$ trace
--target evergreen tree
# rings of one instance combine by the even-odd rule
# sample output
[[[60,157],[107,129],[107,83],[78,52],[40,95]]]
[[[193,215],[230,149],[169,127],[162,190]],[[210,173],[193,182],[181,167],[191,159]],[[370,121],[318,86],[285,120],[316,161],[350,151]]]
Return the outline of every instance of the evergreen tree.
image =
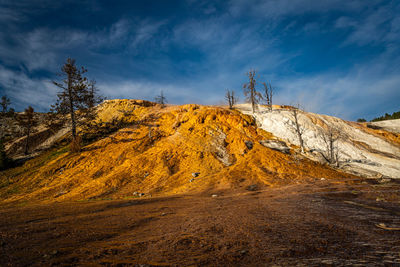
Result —
[[[34,110],[30,105],[25,111],[23,114],[16,118],[19,124],[19,125],[25,129],[25,134],[26,138],[24,148],[24,153],[26,156],[29,152],[30,136],[32,132],[33,126],[34,128],[37,124],[37,120],[34,115]]]
[[[8,109],[8,107],[11,103],[10,99],[5,95],[3,96],[2,96],[0,104],[1,104],[2,109],[2,113],[3,115],[7,113]]]
[[[74,59],[68,58],[66,62],[62,67],[60,76],[62,77],[62,81],[53,81],[54,84],[61,89],[57,96],[58,96],[57,102],[52,107],[51,111],[61,115],[67,115],[70,117],[72,138],[74,143],[76,144],[77,134],[77,127],[78,123],[90,123],[94,116],[94,111],[95,105],[99,103],[103,100],[102,97],[98,96],[94,80],[90,81],[83,75],[88,71],[83,67],[77,67]]]

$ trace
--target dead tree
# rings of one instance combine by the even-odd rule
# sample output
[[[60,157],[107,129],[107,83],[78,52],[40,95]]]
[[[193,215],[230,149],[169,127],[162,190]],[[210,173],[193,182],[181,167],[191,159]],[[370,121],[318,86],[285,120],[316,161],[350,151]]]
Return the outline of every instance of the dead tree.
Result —
[[[226,92],[225,99],[227,100],[229,107],[229,109],[233,109],[233,106],[237,103],[238,99],[239,98],[235,97],[234,91],[227,90]]]
[[[65,118],[65,115],[69,115],[71,124],[71,132],[74,143],[77,138],[77,128],[78,122],[82,122],[90,120],[94,110],[94,106],[102,101],[102,98],[98,96],[94,81],[90,81],[83,75],[88,71],[83,67],[77,67],[74,59],[68,58],[65,64],[62,66],[60,75],[62,78],[61,82],[53,81],[53,84],[60,88],[62,90],[57,94],[58,98],[56,102],[52,107],[51,111],[61,115],[60,117]],[[79,117],[76,115],[78,110]]]
[[[266,84],[265,82],[263,83],[264,87],[264,93],[263,97],[266,101],[266,103],[270,111],[272,111],[272,102],[273,92],[273,88],[270,83]]]
[[[157,103],[161,105],[161,107],[165,107],[165,105],[167,102],[166,97],[164,95],[162,90],[161,89],[160,95],[155,97],[156,104]]]
[[[340,138],[340,134],[339,130],[333,127],[329,126],[327,131],[322,133],[322,139],[325,144],[326,149],[324,154],[323,152],[322,154],[326,161],[333,165],[336,164],[337,168],[339,165],[339,148],[337,143]]]
[[[36,126],[37,125],[37,121],[34,116],[34,109],[30,106],[26,109],[25,109],[24,113],[18,117],[17,118],[18,124],[25,129],[25,136],[26,136],[24,148],[24,153],[26,156],[29,152],[30,135],[32,131],[32,128]]]
[[[304,128],[300,127],[299,120],[299,112],[301,112],[301,110],[297,107],[293,107],[291,110],[291,112],[293,116],[295,124],[294,126],[297,134],[301,150],[301,151],[303,154],[305,150],[304,147],[303,137],[302,136],[304,132]]]
[[[2,110],[2,114],[3,114],[7,113],[8,109],[8,107],[11,103],[10,99],[5,95],[3,96],[2,96],[0,104],[1,104]]]
[[[247,75],[249,78],[249,82],[244,84],[243,86],[244,94],[246,98],[246,101],[252,105],[252,109],[253,113],[254,113],[256,109],[256,106],[259,102],[261,98],[262,100],[262,95],[258,92],[256,90],[256,78],[255,80],[256,71],[254,70],[250,70],[247,74]]]

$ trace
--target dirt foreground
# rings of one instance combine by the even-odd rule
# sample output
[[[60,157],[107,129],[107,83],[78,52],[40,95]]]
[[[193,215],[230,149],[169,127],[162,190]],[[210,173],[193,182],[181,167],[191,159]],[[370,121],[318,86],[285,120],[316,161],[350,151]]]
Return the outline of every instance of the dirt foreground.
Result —
[[[257,191],[223,192],[211,192],[200,195],[183,195],[165,198],[145,198],[107,201],[103,200],[80,202],[69,202],[41,205],[1,206],[0,211],[0,266],[69,266],[73,265],[88,266],[261,266],[400,266],[400,184],[393,181],[383,183],[362,181],[341,182],[316,180],[312,183],[274,188],[263,188]]]

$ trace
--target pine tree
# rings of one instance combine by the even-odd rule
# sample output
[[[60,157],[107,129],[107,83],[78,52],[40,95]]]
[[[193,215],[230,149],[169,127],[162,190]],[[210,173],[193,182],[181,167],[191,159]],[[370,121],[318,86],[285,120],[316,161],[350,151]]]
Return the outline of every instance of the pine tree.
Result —
[[[25,129],[25,136],[26,136],[24,149],[24,153],[26,156],[29,152],[30,136],[32,132],[32,128],[36,126],[37,125],[37,121],[35,118],[34,114],[34,110],[30,105],[24,112],[23,114],[17,117],[17,122],[18,120],[19,125]]]
[[[8,107],[11,103],[10,99],[5,95],[3,96],[2,96],[0,104],[1,104],[2,109],[2,113],[3,115],[7,113],[8,109]]]
[[[52,107],[51,111],[61,115],[67,115],[70,117],[72,138],[74,143],[76,144],[77,136],[77,127],[78,123],[89,123],[93,118],[95,105],[99,103],[103,100],[102,97],[98,96],[94,80],[90,81],[83,75],[88,71],[83,67],[77,67],[74,59],[68,58],[65,64],[62,66],[60,75],[62,78],[61,82],[53,81],[53,84],[60,88],[61,90],[58,94],[57,102]]]

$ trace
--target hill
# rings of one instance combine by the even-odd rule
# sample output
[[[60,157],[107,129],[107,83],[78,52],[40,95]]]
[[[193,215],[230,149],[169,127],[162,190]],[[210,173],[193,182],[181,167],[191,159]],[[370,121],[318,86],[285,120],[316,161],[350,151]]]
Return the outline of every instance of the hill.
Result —
[[[400,178],[400,135],[398,130],[400,126],[400,120],[395,120],[386,122],[360,123],[346,121],[339,118],[307,112],[299,111],[298,116],[299,125],[302,132],[302,137],[306,151],[304,155],[310,159],[324,163],[328,152],[326,140],[330,131],[334,130],[337,134],[337,140],[334,144],[335,148],[338,153],[339,163],[339,168],[346,172],[355,174],[361,176],[374,178],[378,177]],[[269,131],[275,136],[290,144],[300,146],[296,128],[292,108],[276,106],[271,112],[265,107],[260,106],[258,112],[252,113],[249,104],[238,105],[238,109],[244,113],[254,116],[260,128]]]
[[[72,200],[137,197],[137,195],[170,195],[184,193],[217,193],[225,190],[242,191],[250,186],[259,188],[296,183],[316,179],[353,177],[348,174],[311,160],[296,152],[293,146],[288,146],[270,133],[258,127],[253,117],[234,110],[224,108],[195,105],[171,106],[164,108],[147,101],[127,100],[108,100],[98,107],[98,120],[109,128],[117,123],[121,128],[85,146],[81,153],[71,153],[66,146],[49,151],[17,168],[0,173],[1,186],[0,197],[7,202],[26,200],[36,200],[48,202],[64,200]]]

